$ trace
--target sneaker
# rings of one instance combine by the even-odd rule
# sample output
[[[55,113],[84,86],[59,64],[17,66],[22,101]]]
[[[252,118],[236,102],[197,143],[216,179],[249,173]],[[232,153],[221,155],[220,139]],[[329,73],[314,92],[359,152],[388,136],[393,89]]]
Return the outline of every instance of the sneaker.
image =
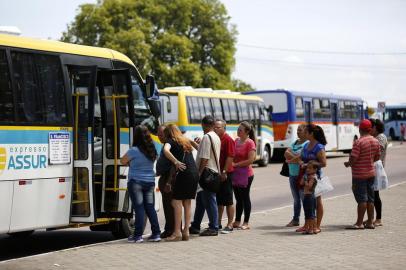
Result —
[[[157,235],[152,235],[149,237],[148,237],[147,241],[150,242],[160,242],[161,240],[160,234],[155,234]]]
[[[200,234],[200,230],[195,228],[191,226],[190,228],[189,226],[189,234],[196,235]]]
[[[220,230],[222,230],[223,229],[221,223],[218,228]]]
[[[220,232],[223,234],[228,234],[232,232],[233,230],[234,229],[227,226]]]
[[[216,236],[218,235],[218,231],[212,229],[209,229],[205,230],[198,235],[202,236]]]
[[[143,240],[142,236],[134,237],[136,236],[132,236],[128,237],[127,241],[130,243],[142,243],[143,241]]]

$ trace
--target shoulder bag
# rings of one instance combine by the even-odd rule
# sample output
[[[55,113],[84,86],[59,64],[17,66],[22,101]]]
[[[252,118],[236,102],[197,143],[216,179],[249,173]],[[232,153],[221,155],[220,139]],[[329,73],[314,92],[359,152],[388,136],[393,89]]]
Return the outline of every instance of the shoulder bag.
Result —
[[[218,192],[220,188],[221,178],[220,174],[207,167],[205,167],[199,179],[199,184],[203,189],[204,190],[216,193]],[[214,155],[218,171],[220,172],[220,170],[218,162],[216,153],[214,150],[213,142],[211,136],[208,134],[211,144],[211,149]]]

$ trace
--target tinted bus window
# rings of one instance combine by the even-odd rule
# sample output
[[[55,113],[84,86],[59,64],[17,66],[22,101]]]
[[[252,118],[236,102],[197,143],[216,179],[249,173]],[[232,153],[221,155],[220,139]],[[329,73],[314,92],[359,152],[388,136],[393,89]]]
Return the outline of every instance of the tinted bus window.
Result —
[[[36,74],[34,55],[30,54],[12,52],[13,71],[13,75],[16,85],[16,100],[17,118],[19,122],[26,122],[32,124],[42,124],[44,116],[44,109],[41,105],[39,83]]]
[[[187,97],[188,109],[189,111],[190,123],[200,123],[202,118],[200,116],[200,112],[199,105],[198,101],[196,97]]]
[[[227,99],[222,99],[221,101],[223,109],[224,115],[224,120],[227,122],[231,120],[231,116],[228,103]]]
[[[205,115],[213,115],[212,109],[211,106],[210,99],[208,98],[202,98],[205,111]]]
[[[217,98],[211,98],[213,110],[214,114],[213,114],[215,118],[218,118],[223,119],[222,109],[220,100]]]
[[[0,50],[0,107],[0,122],[9,122],[14,121],[14,113],[13,96],[10,77],[9,69],[7,61],[6,54],[4,50]]]
[[[236,102],[237,101],[233,99],[229,99],[228,101],[230,112],[231,123],[238,123],[238,112]]]
[[[295,100],[295,108],[296,118],[302,118],[304,117],[304,113],[303,100],[301,97],[296,97]]]
[[[239,117],[240,121],[248,121],[250,119],[249,116],[247,105],[246,101],[242,100],[240,100],[238,101],[239,109]]]
[[[63,77],[59,59],[60,58],[56,56],[42,55],[36,55],[36,64],[41,85],[41,91],[44,109],[45,121],[48,124],[67,124],[67,112],[66,97]]]

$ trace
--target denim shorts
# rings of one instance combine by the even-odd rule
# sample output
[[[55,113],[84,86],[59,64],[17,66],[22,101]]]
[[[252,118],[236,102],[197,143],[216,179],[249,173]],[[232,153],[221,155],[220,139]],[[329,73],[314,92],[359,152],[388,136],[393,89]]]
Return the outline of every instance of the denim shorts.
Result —
[[[370,177],[372,178],[364,179],[352,179],[352,188],[355,199],[357,203],[366,203],[366,202],[370,203],[374,203],[374,181],[375,177]]]

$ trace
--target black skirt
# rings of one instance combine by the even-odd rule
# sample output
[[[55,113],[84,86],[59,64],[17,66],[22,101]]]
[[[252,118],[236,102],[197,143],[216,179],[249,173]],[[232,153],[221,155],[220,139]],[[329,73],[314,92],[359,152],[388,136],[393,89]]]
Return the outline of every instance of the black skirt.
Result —
[[[175,183],[173,185],[173,199],[180,200],[195,199],[196,195],[197,188],[199,176],[195,161],[193,157],[192,153],[186,153],[184,158],[184,162],[182,162],[186,164],[186,169],[183,171],[179,171],[176,177]]]

